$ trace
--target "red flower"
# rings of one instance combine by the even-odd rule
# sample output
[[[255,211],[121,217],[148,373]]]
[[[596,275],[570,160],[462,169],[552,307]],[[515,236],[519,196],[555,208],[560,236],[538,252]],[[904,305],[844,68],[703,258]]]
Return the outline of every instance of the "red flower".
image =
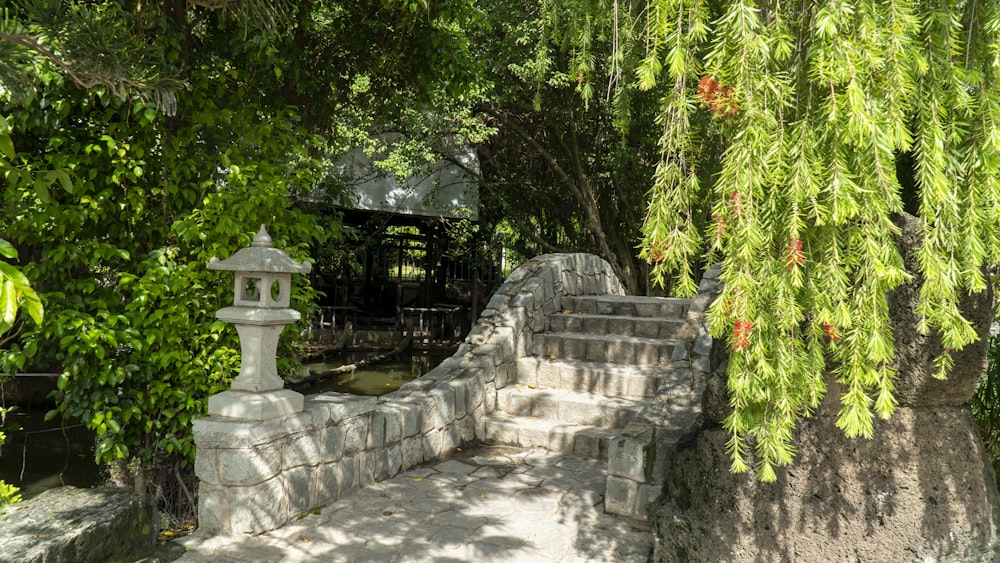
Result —
[[[715,226],[715,233],[716,237],[721,238],[725,234],[727,227],[727,222],[725,217],[721,215],[717,215],[714,220]]]
[[[735,217],[739,217],[742,212],[742,197],[740,191],[735,191],[729,195],[729,200],[728,205],[732,212]]]
[[[665,241],[650,249],[648,256],[648,262],[655,264],[661,264],[667,261],[667,254],[670,246],[669,241]]]
[[[833,342],[837,342],[840,338],[838,334],[835,325],[831,323],[824,323],[822,326],[824,332],[829,339]]]
[[[735,321],[734,325],[733,338],[733,343],[732,345],[734,350],[746,350],[749,343],[749,336],[753,327],[753,322],[749,320],[741,320],[743,319]]]
[[[699,97],[707,104],[710,104],[715,98],[720,84],[714,80],[714,78],[709,75],[705,75],[699,82],[698,93]]]
[[[797,238],[793,238],[786,252],[787,268],[792,269],[796,266],[802,266],[805,262],[803,251],[803,242]]]
[[[706,75],[699,81],[698,92],[698,96],[705,104],[709,106],[713,114],[725,117],[732,117],[738,112],[739,108],[736,102],[733,87],[723,86],[710,75]]]

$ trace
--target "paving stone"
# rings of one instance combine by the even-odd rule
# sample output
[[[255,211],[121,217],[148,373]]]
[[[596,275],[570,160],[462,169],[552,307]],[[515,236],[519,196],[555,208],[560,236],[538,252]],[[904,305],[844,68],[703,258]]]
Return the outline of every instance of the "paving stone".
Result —
[[[452,473],[464,475],[470,474],[477,469],[476,467],[454,460],[450,460],[434,466],[435,470],[442,473]]]

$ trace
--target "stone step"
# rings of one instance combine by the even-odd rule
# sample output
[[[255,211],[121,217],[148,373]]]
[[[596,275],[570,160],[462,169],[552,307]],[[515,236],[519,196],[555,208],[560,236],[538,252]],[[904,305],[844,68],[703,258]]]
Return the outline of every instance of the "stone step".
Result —
[[[625,365],[655,366],[668,367],[671,361],[688,360],[687,347],[684,342],[672,339],[644,338],[608,334],[602,335],[594,335],[560,332],[562,333],[541,333],[533,335],[531,354],[539,357],[549,359],[580,360],[598,362],[607,362]]]
[[[514,445],[525,448],[542,447],[554,451],[565,453],[571,453],[599,460],[607,460],[610,437],[615,435],[615,430],[546,419],[521,416],[515,416],[502,412],[495,412],[485,416],[485,438],[488,443]]]
[[[563,296],[561,302],[562,310],[572,313],[576,313],[624,316],[629,317],[643,317],[685,319],[691,300],[686,298],[672,298],[637,296],[598,295],[600,296]]]
[[[550,332],[559,333],[563,332],[596,335],[612,334],[645,338],[676,339],[691,338],[695,333],[695,328],[684,320],[675,318],[641,317],[618,315],[603,315],[569,312],[558,312],[548,316],[548,328]]]
[[[624,365],[602,362],[570,361],[558,359],[550,360],[532,355],[518,359],[516,382],[529,387],[559,389],[600,394],[611,397],[620,397],[634,399],[650,398],[658,394],[678,395],[690,392],[694,377],[683,361],[673,361],[669,369],[648,366]]]
[[[620,428],[628,424],[646,405],[645,401],[590,393],[557,389],[540,389],[519,385],[512,385],[497,391],[497,409],[510,415],[534,417],[602,428]]]

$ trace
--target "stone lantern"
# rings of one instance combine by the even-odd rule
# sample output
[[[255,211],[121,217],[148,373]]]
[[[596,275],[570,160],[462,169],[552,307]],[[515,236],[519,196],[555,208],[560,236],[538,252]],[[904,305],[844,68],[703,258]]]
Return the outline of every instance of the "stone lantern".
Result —
[[[235,290],[234,305],[217,311],[216,318],[236,325],[241,345],[241,367],[239,375],[232,382],[231,390],[209,397],[208,414],[241,419],[263,420],[303,411],[303,395],[283,387],[284,382],[277,373],[276,358],[277,344],[284,326],[300,319],[300,313],[290,308],[291,273],[310,273],[312,265],[308,262],[296,263],[285,252],[272,247],[272,240],[262,225],[249,248],[243,248],[226,260],[210,259],[208,269],[235,271]]]

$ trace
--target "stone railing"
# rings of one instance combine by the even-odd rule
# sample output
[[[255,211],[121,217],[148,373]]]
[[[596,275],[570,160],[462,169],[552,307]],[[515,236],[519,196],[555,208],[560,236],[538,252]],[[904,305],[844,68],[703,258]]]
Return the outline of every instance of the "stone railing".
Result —
[[[195,470],[201,482],[199,492],[199,520],[202,530],[233,534],[258,534],[278,527],[313,508],[333,502],[351,490],[390,477],[421,462],[447,456],[464,443],[486,438],[484,416],[496,409],[496,391],[516,379],[516,359],[530,351],[532,335],[545,329],[546,315],[559,310],[562,295],[625,294],[621,284],[606,261],[588,254],[561,254],[536,257],[517,269],[492,297],[477,324],[456,353],[427,374],[380,398],[328,393],[305,397],[303,412],[259,421],[212,416],[194,421],[194,434],[198,452]]]

